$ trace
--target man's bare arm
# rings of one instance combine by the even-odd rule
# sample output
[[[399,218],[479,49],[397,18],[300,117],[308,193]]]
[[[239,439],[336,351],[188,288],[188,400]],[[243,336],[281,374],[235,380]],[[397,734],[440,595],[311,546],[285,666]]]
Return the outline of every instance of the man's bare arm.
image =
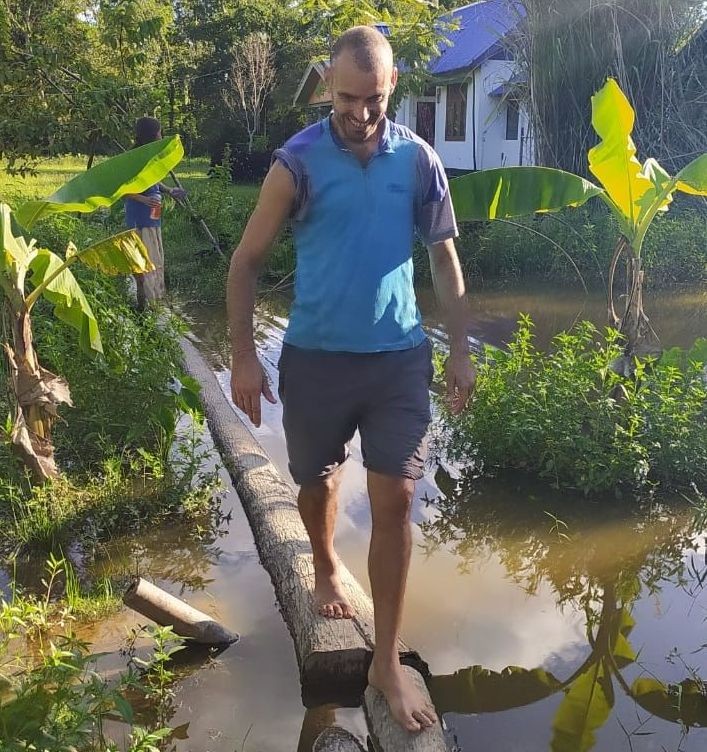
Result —
[[[438,300],[441,305],[449,338],[450,352],[446,367],[447,387],[450,409],[455,414],[461,413],[465,407],[476,382],[476,372],[470,360],[467,333],[469,314],[462,272],[453,239],[449,239],[428,246],[433,283]]]
[[[234,403],[247,414],[254,425],[259,426],[261,421],[260,400],[262,394],[271,402],[275,401],[255,349],[253,334],[253,319],[257,281],[264,262],[273,243],[286,220],[290,216],[295,199],[295,184],[290,172],[277,161],[270,170],[263,184],[257,205],[248,222],[240,242],[231,259],[227,287],[227,304],[231,337],[232,353],[231,386]]]

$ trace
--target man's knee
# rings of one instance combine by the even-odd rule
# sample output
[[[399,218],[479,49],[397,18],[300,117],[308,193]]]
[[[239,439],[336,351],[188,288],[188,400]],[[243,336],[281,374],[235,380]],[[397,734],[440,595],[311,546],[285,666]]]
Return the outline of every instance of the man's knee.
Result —
[[[382,523],[408,520],[415,488],[415,481],[407,478],[388,476],[369,472],[369,491],[374,522],[378,521]]]
[[[299,492],[299,499],[315,500],[324,502],[337,496],[341,479],[341,473],[339,468],[337,470],[323,477],[302,485]]]

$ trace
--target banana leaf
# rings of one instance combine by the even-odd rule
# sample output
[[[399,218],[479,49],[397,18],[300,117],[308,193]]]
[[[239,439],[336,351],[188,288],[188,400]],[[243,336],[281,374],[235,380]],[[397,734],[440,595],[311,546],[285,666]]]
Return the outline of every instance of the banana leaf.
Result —
[[[587,752],[595,745],[595,733],[607,721],[614,703],[614,695],[611,676],[603,659],[593,664],[573,682],[557,711],[553,723],[553,736],[551,744],[551,752]]]
[[[140,193],[161,180],[181,161],[184,153],[180,138],[176,135],[128,151],[104,161],[69,181],[47,198],[28,202],[20,206],[15,215],[22,226],[29,229],[39,220],[53,213],[62,212],[91,212],[100,207],[108,207],[128,193]]]
[[[676,685],[667,686],[656,679],[646,677],[635,680],[631,687],[631,694],[637,704],[652,714],[671,722],[681,722],[687,726],[707,726],[707,696],[702,682],[691,679],[687,679]]]
[[[593,197],[604,193],[602,189],[581,177],[561,170],[542,167],[509,167],[486,170],[468,174],[450,181],[451,195],[457,217],[462,221],[477,220],[488,220],[520,217],[532,214],[558,211],[564,208],[580,206]]]
[[[20,235],[16,236],[12,226],[12,213],[8,204],[0,203],[0,232],[2,243],[0,251],[0,273],[6,273],[13,269],[15,274],[18,270],[25,269],[30,258],[35,252],[33,247],[34,241],[29,243]]]
[[[704,154],[693,161],[680,171],[676,177],[677,181],[677,189],[689,194],[703,196],[707,195],[707,154]]]
[[[498,673],[477,665],[457,671],[451,675],[432,676],[428,683],[431,696],[436,708],[441,712],[472,713],[497,712],[530,704],[546,698],[558,691],[561,686],[560,682],[551,674],[539,668],[530,670],[514,666],[507,667]]]
[[[635,228],[647,205],[652,203],[647,194],[656,195],[655,186],[643,172],[642,166],[636,157],[636,148],[632,138],[635,116],[634,109],[614,79],[609,79],[602,89],[592,97],[592,125],[601,139],[600,143],[589,151],[589,169],[602,185],[613,203],[627,221],[631,228]]]
[[[38,288],[42,285],[46,285],[41,294],[54,305],[54,315],[78,331],[80,344],[83,350],[89,353],[94,352],[103,353],[102,345],[97,322],[92,310],[76,279],[68,268],[60,269],[66,262],[48,249],[39,248],[29,265],[31,275],[29,280],[33,287]]]
[[[138,233],[132,229],[117,234],[96,243],[79,252],[72,243],[69,247],[66,254],[67,261],[73,257],[77,257],[88,266],[110,276],[125,274],[139,274],[152,271],[156,268],[149,257],[149,253]]]

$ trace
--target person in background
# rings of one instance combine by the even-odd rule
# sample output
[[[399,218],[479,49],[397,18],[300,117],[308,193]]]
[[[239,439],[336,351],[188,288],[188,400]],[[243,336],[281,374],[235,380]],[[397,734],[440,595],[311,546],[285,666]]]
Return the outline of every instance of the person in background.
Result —
[[[164,274],[164,255],[161,231],[161,216],[162,194],[166,194],[175,199],[180,200],[186,196],[186,191],[181,188],[171,188],[159,182],[139,194],[125,194],[125,226],[138,231],[155,267],[154,271],[135,276],[137,288],[137,302],[139,310],[144,310],[150,303],[162,299],[166,293]],[[141,117],[135,123],[135,148],[162,138],[160,121],[152,117]]]

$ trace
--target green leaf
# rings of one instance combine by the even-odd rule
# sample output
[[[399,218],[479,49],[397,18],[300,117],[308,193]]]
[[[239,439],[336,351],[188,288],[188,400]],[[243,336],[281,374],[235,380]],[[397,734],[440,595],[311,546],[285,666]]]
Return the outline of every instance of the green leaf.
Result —
[[[697,338],[691,349],[687,351],[679,347],[674,347],[664,351],[658,362],[660,366],[673,367],[685,371],[689,363],[703,364],[707,364],[707,338]]]
[[[667,171],[653,158],[648,158],[645,162],[642,169],[642,174],[650,180],[653,185],[653,190],[646,193],[639,203],[641,208],[639,216],[642,218],[651,211],[655,203],[661,195],[668,191],[666,196],[662,199],[660,205],[656,207],[656,211],[667,211],[670,204],[673,200],[672,194],[676,188],[674,184],[671,189],[669,184],[673,183],[673,179]]]
[[[643,172],[642,166],[636,157],[636,148],[632,138],[632,134],[635,121],[635,113],[630,103],[614,79],[609,79],[602,89],[592,97],[592,125],[602,141],[589,151],[589,167],[591,172],[602,184],[613,203],[627,221],[630,228],[635,229],[642,211],[642,204],[646,193],[655,191],[653,184]]]
[[[595,745],[595,733],[607,720],[614,703],[614,695],[609,672],[605,668],[604,661],[595,663],[574,681],[558,709],[553,722],[553,736],[551,746],[552,752],[586,752]]]
[[[94,244],[79,252],[72,243],[66,254],[67,260],[75,256],[88,266],[110,276],[125,274],[139,274],[155,270],[148,251],[136,230],[128,230],[115,235]]]
[[[48,198],[24,203],[16,212],[17,219],[25,228],[31,228],[39,219],[57,212],[91,212],[100,207],[110,206],[127,193],[140,193],[161,180],[181,161],[184,152],[179,136],[173,136],[131,150],[106,160],[69,181]]]
[[[41,294],[54,305],[54,313],[58,318],[71,326],[79,332],[79,343],[86,352],[102,352],[102,345],[97,322],[88,301],[70,270],[65,268],[51,280]],[[29,266],[31,273],[30,282],[36,289],[57,272],[65,263],[60,257],[46,249],[39,249]]]
[[[560,683],[554,676],[539,668],[531,670],[513,666],[507,667],[498,673],[477,665],[463,669],[451,675],[432,676],[429,682],[429,688],[434,703],[440,712],[474,713],[493,712],[524,706],[548,697],[560,689]]]
[[[704,683],[688,678],[679,684],[667,686],[656,679],[644,677],[635,680],[631,687],[631,693],[637,704],[652,714],[669,721],[674,722],[680,721],[687,726],[707,726],[707,697],[704,693]]]
[[[7,272],[14,268],[14,275],[19,271],[25,271],[31,258],[36,252],[34,248],[34,241],[27,243],[24,237],[15,235],[12,225],[12,213],[10,207],[4,203],[0,203],[0,232],[2,239],[2,251],[0,257],[0,273]]]
[[[680,171],[676,177],[677,181],[677,189],[693,195],[707,195],[707,153],[697,158]]]
[[[554,212],[566,207],[578,207],[594,196],[602,195],[603,190],[581,177],[561,170],[541,167],[510,167],[486,170],[461,176],[450,181],[451,194],[457,218],[463,221],[476,220],[488,220],[519,217],[539,212]]]
[[[115,706],[120,715],[125,722],[132,725],[134,717],[133,709],[131,704],[126,699],[117,693],[114,698]]]

